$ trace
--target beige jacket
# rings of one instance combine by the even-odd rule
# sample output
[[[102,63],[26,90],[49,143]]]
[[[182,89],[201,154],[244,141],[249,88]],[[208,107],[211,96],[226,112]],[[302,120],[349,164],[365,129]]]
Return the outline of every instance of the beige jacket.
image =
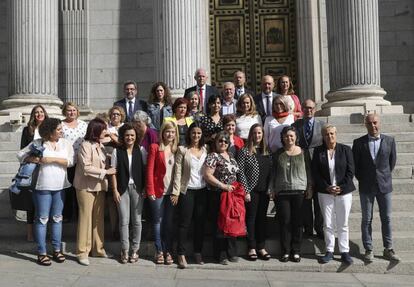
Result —
[[[176,153],[175,158],[175,170],[172,194],[179,196],[181,192],[183,194],[186,194],[188,184],[190,179],[191,171],[191,154],[188,148],[183,146],[179,146]],[[203,151],[208,152],[206,147],[202,147]]]
[[[108,187],[108,183],[106,177],[106,168],[105,170],[106,155],[104,151],[102,145],[88,141],[84,141],[81,145],[78,153],[78,157],[75,174],[73,185],[77,190],[98,191],[106,191]]]

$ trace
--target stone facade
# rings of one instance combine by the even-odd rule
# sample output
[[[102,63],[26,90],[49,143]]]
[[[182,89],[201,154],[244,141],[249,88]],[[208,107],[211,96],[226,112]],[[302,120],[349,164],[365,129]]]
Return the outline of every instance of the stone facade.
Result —
[[[88,85],[89,91],[88,102],[93,111],[107,109],[115,100],[121,96],[121,82],[130,79],[137,80],[139,87],[139,94],[146,99],[151,85],[156,79],[156,73],[154,48],[153,5],[153,1],[143,0],[89,0],[89,13],[88,34],[89,66]],[[411,84],[414,80],[414,3],[410,0],[379,0],[380,53],[381,69],[381,85],[387,92],[385,99],[397,104],[404,104],[405,112],[414,112],[414,105]],[[7,99],[8,95],[8,29],[8,12],[7,0],[0,0],[0,101]],[[322,51],[320,55],[321,69],[321,91],[326,94],[329,87],[327,75],[327,55],[326,20],[324,12],[319,17],[321,39],[320,43]],[[325,0],[319,0],[319,11],[325,7]],[[61,46],[59,54],[65,53]],[[59,86],[64,84],[60,78]],[[324,97],[319,96],[319,101]]]

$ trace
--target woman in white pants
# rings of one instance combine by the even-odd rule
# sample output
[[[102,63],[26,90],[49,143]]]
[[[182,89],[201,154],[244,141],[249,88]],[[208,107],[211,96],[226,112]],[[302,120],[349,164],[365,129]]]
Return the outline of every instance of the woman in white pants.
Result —
[[[356,190],[353,183],[354,169],[354,165],[352,152],[350,147],[336,142],[337,130],[333,125],[327,125],[322,129],[322,133],[324,141],[323,145],[315,148],[312,161],[312,171],[314,184],[314,188],[318,193],[318,197],[324,221],[324,234],[326,246],[326,254],[319,259],[320,263],[327,263],[333,259],[333,255],[335,243],[335,226],[336,226],[339,248],[342,262],[349,265],[354,262],[349,254],[349,235],[348,218],[350,213],[352,202],[352,191]]]

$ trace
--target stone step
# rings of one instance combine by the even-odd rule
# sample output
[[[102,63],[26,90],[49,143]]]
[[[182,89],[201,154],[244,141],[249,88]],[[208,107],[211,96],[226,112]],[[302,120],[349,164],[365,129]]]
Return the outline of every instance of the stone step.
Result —
[[[393,179],[411,179],[413,176],[413,165],[399,165],[395,167],[392,174]]]
[[[99,280],[107,285],[114,285],[114,271],[119,277],[130,278],[131,286],[137,285],[135,277],[139,276],[139,282],[148,282],[149,286],[161,285],[170,286],[164,283],[163,278],[177,279],[177,286],[197,285],[208,286],[213,279],[220,286],[259,286],[263,285],[280,286],[400,286],[411,286],[414,269],[414,252],[399,252],[402,261],[397,263],[390,262],[382,258],[381,252],[377,252],[372,263],[366,264],[358,254],[353,255],[354,264],[350,266],[345,266],[341,264],[339,255],[335,255],[335,259],[327,264],[319,264],[317,260],[321,254],[305,255],[299,263],[288,262],[282,264],[275,255],[268,261],[257,260],[253,262],[246,259],[242,253],[238,263],[231,263],[225,266],[217,263],[210,257],[204,257],[205,265],[196,265],[190,253],[187,257],[189,271],[177,270],[176,259],[173,265],[156,265],[153,261],[153,255],[145,256],[141,254],[138,262],[133,265],[120,265],[118,252],[111,258],[90,258],[90,267],[81,266],[76,262],[74,253],[67,253],[67,261],[63,264],[54,264],[46,270],[56,273],[58,280],[64,278],[61,274],[68,274],[66,281],[60,285],[75,286],[92,286],[97,285],[96,279],[92,280],[85,280],[84,273],[95,275],[99,273]],[[20,286],[32,286],[34,281],[39,282],[40,267],[34,264],[37,258],[34,251],[21,251],[12,249],[1,253],[2,270],[5,275],[4,281],[13,285],[18,277]],[[15,276],[16,270],[24,269],[24,276]],[[90,284],[81,284],[86,281]]]
[[[18,152],[16,151],[20,150],[20,141],[19,143],[10,141],[6,141],[4,142],[0,142],[0,150],[3,151],[13,151]]]
[[[394,211],[405,212],[411,212],[414,214],[413,210],[414,202],[414,194],[393,194],[392,197],[392,201],[393,213]],[[354,192],[353,195],[353,200],[352,204],[351,213],[360,213],[361,211],[360,198],[358,192]],[[374,207],[374,212],[378,212],[379,208],[377,202],[375,202]]]
[[[16,174],[18,170],[20,165],[19,162],[15,161],[13,162],[0,162],[0,174]]]
[[[25,241],[25,228],[24,224],[20,224],[21,233],[17,235],[1,235],[0,238],[3,246],[2,251],[36,252],[36,243]],[[404,252],[412,252],[414,249],[414,236],[412,232],[408,231],[402,232],[393,232],[393,246],[397,253]],[[303,255],[310,255],[325,253],[325,245],[324,241],[316,238],[303,239],[301,249]],[[353,256],[358,255],[365,252],[361,240],[360,233],[350,232],[350,251]],[[272,255],[276,256],[280,255],[280,243],[278,237],[271,237],[266,240],[266,248]],[[142,240],[140,250],[140,255],[145,256],[152,256],[155,252],[154,245],[151,240]],[[74,253],[76,249],[76,241],[75,237],[69,237],[63,234],[62,241],[64,242],[63,247],[64,252]],[[373,232],[373,251],[378,255],[382,253],[383,248],[381,232]],[[119,254],[120,245],[119,241],[113,241],[105,239],[105,249],[110,254]],[[203,254],[206,256],[212,256],[212,237],[208,236],[204,240]],[[237,242],[238,246],[238,251],[240,255],[244,255],[247,248],[246,240],[240,237]],[[187,254],[192,254],[192,245],[189,241],[187,244]],[[338,254],[339,251],[336,244],[335,252]]]
[[[388,123],[384,123],[384,121],[381,125],[381,132],[385,134],[394,134],[402,132],[407,132],[414,131],[414,123],[412,122]],[[361,136],[367,133],[367,131],[364,125],[354,124],[333,124],[336,126],[338,134],[355,133],[361,134]]]
[[[0,132],[0,142],[11,142],[18,143],[17,149],[18,148],[20,147],[21,133],[19,132]]]
[[[4,174],[0,174],[0,193],[1,191],[1,190],[6,189],[11,185],[11,181],[13,177],[14,177],[17,172],[17,169],[16,169],[12,171],[11,170],[8,172]],[[9,172],[13,172],[14,173],[9,173]]]
[[[360,114],[351,114],[353,115],[342,116],[338,116],[318,117],[318,119],[319,119],[325,122],[327,122],[336,125],[341,125],[358,124],[363,125],[364,123],[364,115]],[[412,116],[409,114],[382,114],[381,117],[381,121],[382,125],[387,124],[404,123],[408,123],[412,121]]]
[[[398,142],[414,142],[414,132],[403,132],[405,133],[399,132],[401,133],[385,133],[388,135],[394,137],[394,139]],[[354,139],[356,139],[362,136],[367,133],[341,133],[338,131],[337,137],[337,141],[340,142],[352,143]]]
[[[0,162],[16,162],[18,161],[16,156],[17,152],[18,151],[1,151],[0,154]]]

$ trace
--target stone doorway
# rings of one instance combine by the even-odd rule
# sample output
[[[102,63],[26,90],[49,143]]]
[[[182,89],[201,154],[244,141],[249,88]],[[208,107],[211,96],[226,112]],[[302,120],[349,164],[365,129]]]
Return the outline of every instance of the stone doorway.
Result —
[[[256,92],[260,91],[261,76],[267,74],[272,75],[276,78],[283,74],[289,74],[295,83],[297,62],[296,53],[296,29],[295,0],[210,0],[209,6],[211,75],[212,84],[221,87],[223,82],[232,81],[234,72],[240,69],[246,73],[247,85]]]

